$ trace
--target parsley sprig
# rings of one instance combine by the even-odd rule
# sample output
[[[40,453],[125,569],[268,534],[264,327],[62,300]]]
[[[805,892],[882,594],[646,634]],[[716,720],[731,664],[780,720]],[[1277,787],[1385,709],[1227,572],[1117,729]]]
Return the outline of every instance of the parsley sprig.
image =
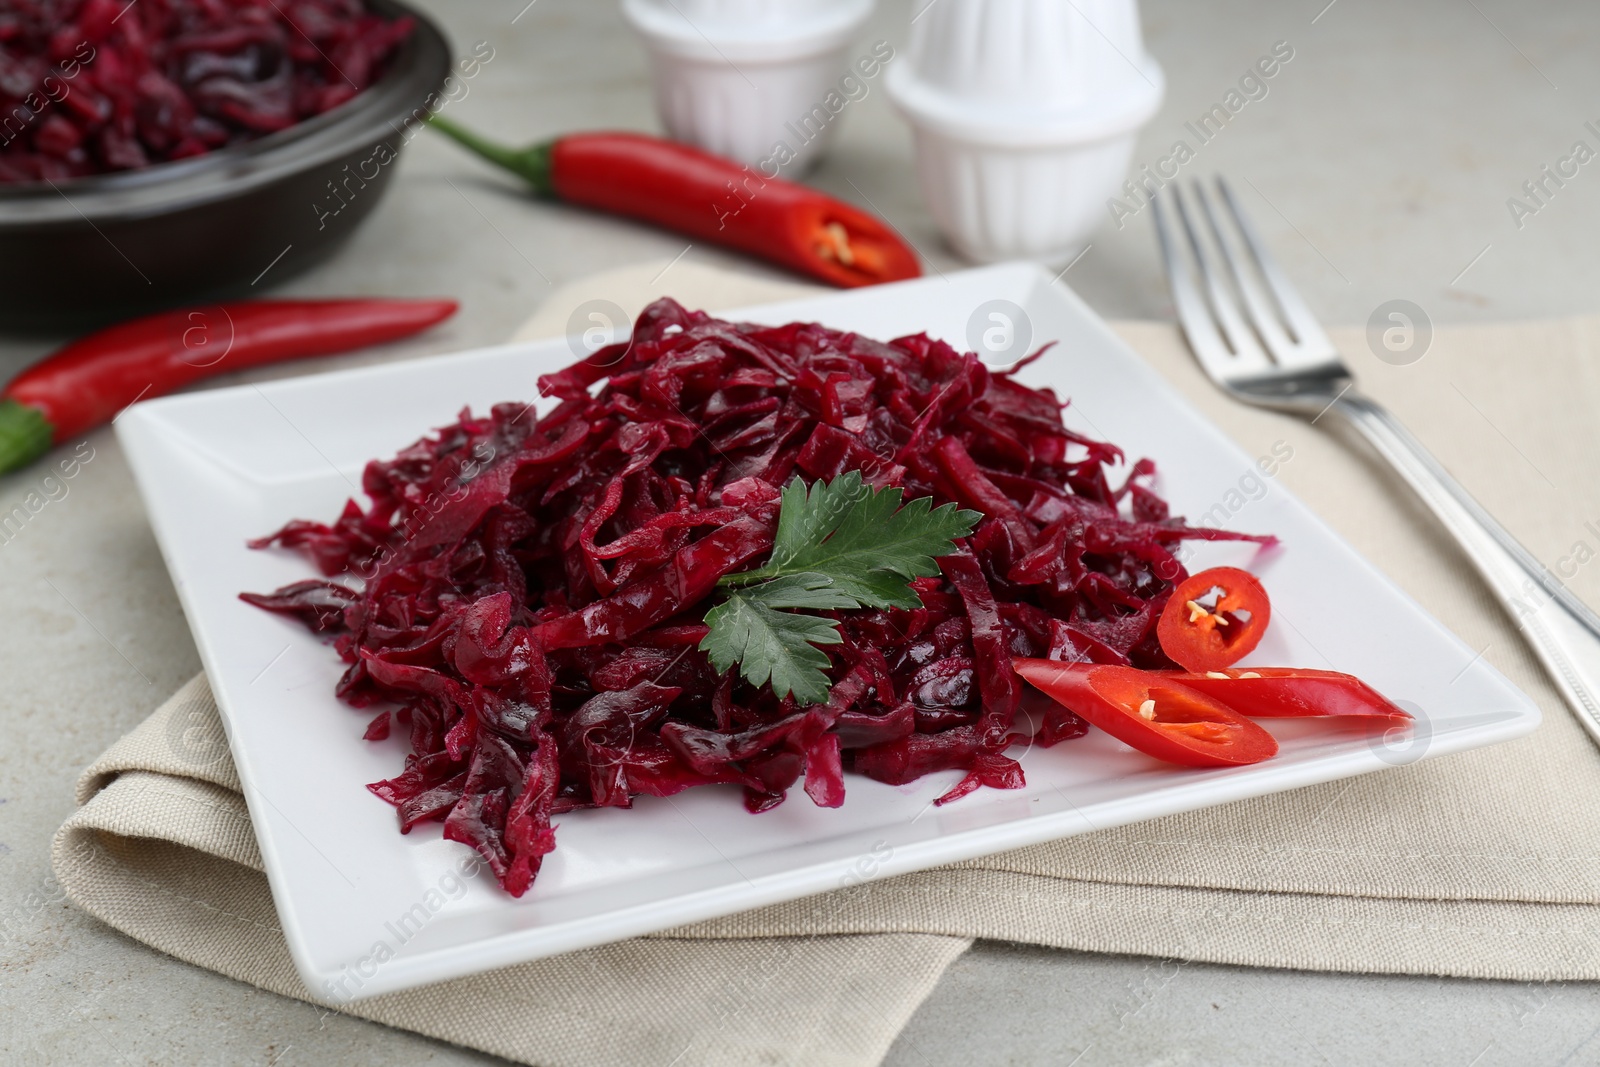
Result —
[[[798,476],[783,489],[773,551],[761,568],[725,576],[717,585],[725,598],[706,613],[709,631],[700,644],[720,673],[738,665],[745,680],[757,686],[769,683],[777,697],[791,696],[800,705],[826,702],[831,683],[825,673],[831,663],[820,646],[842,643],[837,620],[797,612],[921,606],[910,580],[939,573],[936,558],[953,552],[955,540],[969,535],[982,514],[946,504],[934,509],[926,496],[902,503],[901,488],[874,490],[854,471],[807,487]]]

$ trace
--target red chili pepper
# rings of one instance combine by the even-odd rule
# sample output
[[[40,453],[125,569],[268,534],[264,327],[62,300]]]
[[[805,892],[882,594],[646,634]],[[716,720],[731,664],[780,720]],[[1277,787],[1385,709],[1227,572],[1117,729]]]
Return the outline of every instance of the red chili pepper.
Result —
[[[299,358],[340,352],[407,336],[447,319],[458,308],[456,301],[353,299],[314,301],[247,301],[160,313],[106,328],[73,342],[23,371],[0,392],[0,473],[33,461],[52,445],[104,423],[137,400],[166,394],[193,382],[228,371]]]
[[[1168,600],[1157,626],[1157,637],[1164,653],[1189,672],[1216,671],[1237,662],[1256,648],[1270,621],[1270,600],[1258,580],[1246,571],[1230,567],[1216,567],[1198,573],[1181,582]]]
[[[1072,664],[1049,660],[1020,658],[1013,661],[1014,668],[1026,681],[1098,728],[1138,750],[1164,761],[1189,766],[1236,766],[1256,763],[1276,755],[1279,745],[1270,733],[1224,704],[1161,673],[1109,665]]]
[[[885,222],[848,204],[797,183],[765,175],[721,157],[682,144],[637,133],[605,132],[571,134],[522,149],[506,148],[436,116],[430,123],[479,155],[524,178],[539,195],[649,222],[699,240],[749,253],[844,288],[918,277],[921,271],[913,251]]]
[[[1334,716],[1378,718],[1409,721],[1412,716],[1385,698],[1359,678],[1338,672],[1292,668],[1254,667],[1198,674],[1161,671],[1161,675],[1223,703],[1244,715],[1254,717],[1311,717]]]

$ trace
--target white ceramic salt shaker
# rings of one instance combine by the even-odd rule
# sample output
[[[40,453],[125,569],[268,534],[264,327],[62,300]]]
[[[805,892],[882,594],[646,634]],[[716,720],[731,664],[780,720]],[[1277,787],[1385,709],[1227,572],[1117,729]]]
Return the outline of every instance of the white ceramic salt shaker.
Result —
[[[671,137],[774,174],[798,175],[820,159],[862,80],[848,51],[854,36],[871,13],[875,0],[622,0],[622,12],[647,45],[651,58],[655,99],[659,115]]]
[[[914,130],[919,181],[926,204],[958,253],[980,262],[1019,258],[1062,263],[1077,255],[1125,179],[1138,129],[1156,113],[1164,93],[1163,71],[1144,49],[1135,0],[937,0],[913,23],[907,55],[888,70],[887,91]]]

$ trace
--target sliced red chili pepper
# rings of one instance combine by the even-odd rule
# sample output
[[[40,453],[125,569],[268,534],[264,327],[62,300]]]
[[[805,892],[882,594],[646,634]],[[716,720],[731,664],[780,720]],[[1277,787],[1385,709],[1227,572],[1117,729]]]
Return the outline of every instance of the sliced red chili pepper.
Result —
[[[1256,763],[1274,756],[1279,746],[1270,733],[1211,697],[1177,682],[1167,674],[1111,665],[1072,664],[1049,660],[1020,658],[1012,661],[1016,670],[1026,681],[1098,728],[1149,756],[1184,766],[1236,766]]]
[[[1157,626],[1158,641],[1166,655],[1190,672],[1203,672],[1228,667],[1254,650],[1270,623],[1270,600],[1258,580],[1248,572],[1232,567],[1218,567],[1199,572],[1178,585],[1164,609]]]
[[[1220,701],[1243,715],[1255,717],[1287,717],[1342,716],[1410,720],[1412,716],[1388,700],[1359,678],[1338,672],[1292,668],[1254,667],[1202,673],[1161,672],[1161,675]]]
[[[630,132],[577,133],[521,149],[506,148],[435,115],[430,123],[476,153],[525,179],[539,195],[649,222],[705,242],[733,248],[845,288],[913,278],[922,273],[914,252],[887,224],[868,213],[818,191],[683,144]]]
[[[142,317],[89,334],[24,370],[0,391],[0,473],[32,461],[52,445],[109,421],[133,401],[164,395],[190,383],[228,371],[299,358],[340,352],[408,336],[448,318],[459,306],[452,300],[354,300],[246,301],[171,311]]]

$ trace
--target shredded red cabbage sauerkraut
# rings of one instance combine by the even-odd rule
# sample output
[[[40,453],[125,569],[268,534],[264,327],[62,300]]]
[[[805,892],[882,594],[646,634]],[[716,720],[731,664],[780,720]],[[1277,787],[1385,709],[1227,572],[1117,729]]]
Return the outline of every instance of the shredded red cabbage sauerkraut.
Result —
[[[802,322],[776,327],[728,323],[663,298],[642,312],[630,339],[539,381],[558,406],[540,418],[529,405],[503,404],[460,421],[365,469],[366,510],[352,501],[333,525],[298,520],[256,543],[299,549],[337,581],[307,580],[246,600],[332,635],[347,668],[337,694],[355,707],[384,705],[365,733],[372,740],[405,728],[412,750],[400,775],[368,787],[397,808],[401,831],[442,820],[444,836],[476,848],[510,894],[522,895],[555,844],[553,815],[711,784],[739,785],[752,813],[779,805],[796,782],[822,807],[843,803],[845,770],[897,785],[946,769],[966,772],[941,803],[983,787],[1018,788],[1024,773],[1004,751],[1022,733],[1045,746],[1083,733],[1085,724],[1056,704],[1018,719],[1025,691],[1009,665],[1013,655],[1168,668],[1154,626],[1184,567],[1172,551],[1181,539],[1243,539],[1243,535],[1185,526],[1147,486],[1154,464],[1140,459],[1120,486],[1107,479],[1121,451],[1065,428],[1058,399],[924,334],[883,342]],[[781,486],[797,475],[809,484],[857,469],[868,483],[982,512],[984,519],[940,564],[941,576],[914,581],[921,609],[836,611],[844,642],[830,646],[829,701],[803,708],[716,670],[697,647],[718,578],[761,565],[772,547]]]

